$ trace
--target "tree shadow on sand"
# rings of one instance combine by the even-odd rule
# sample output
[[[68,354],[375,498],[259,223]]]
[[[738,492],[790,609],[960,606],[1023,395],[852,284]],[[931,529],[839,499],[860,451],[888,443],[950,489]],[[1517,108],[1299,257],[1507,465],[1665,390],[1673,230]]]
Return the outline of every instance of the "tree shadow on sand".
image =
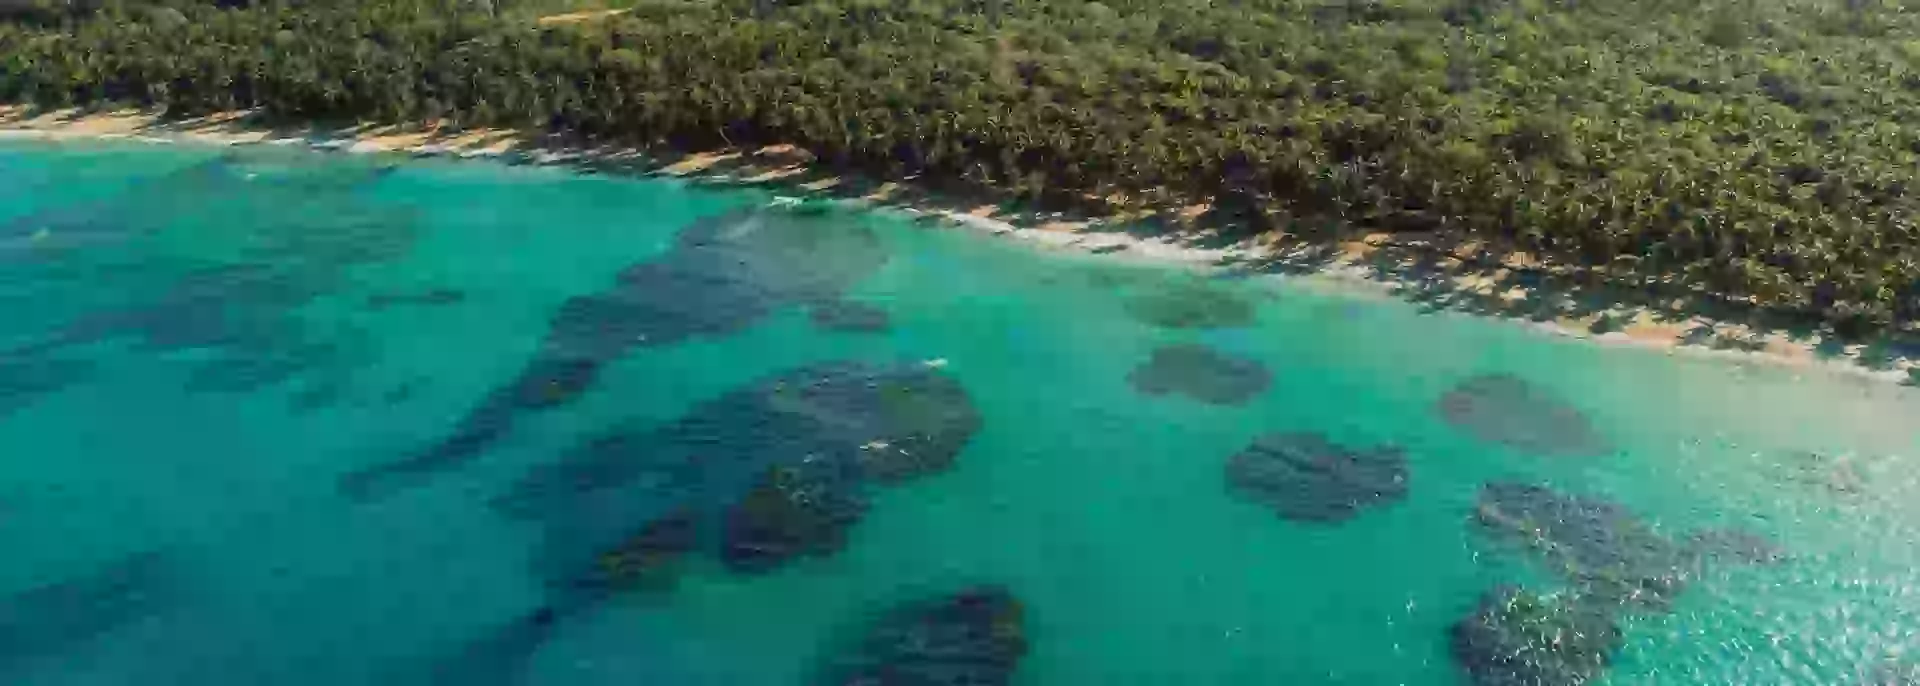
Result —
[[[1302,274],[1339,270],[1382,284],[1393,294],[1413,302],[1429,312],[1449,311],[1545,324],[1589,336],[1628,333],[1685,346],[1748,352],[1784,347],[1805,349],[1818,358],[1847,361],[1872,370],[1895,370],[1920,357],[1920,332],[1911,321],[1882,326],[1808,309],[1757,306],[1746,300],[1719,295],[1704,287],[1677,282],[1662,275],[1575,265],[1543,265],[1525,252],[1493,249],[1480,242],[1426,233],[1367,233],[1345,230],[1309,236],[1273,254],[1241,262],[1233,268],[1259,272]]]

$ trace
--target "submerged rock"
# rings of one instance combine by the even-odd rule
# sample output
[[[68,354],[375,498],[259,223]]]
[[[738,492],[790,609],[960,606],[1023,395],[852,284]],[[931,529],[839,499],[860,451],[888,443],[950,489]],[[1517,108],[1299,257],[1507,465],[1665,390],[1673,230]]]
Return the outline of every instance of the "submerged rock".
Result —
[[[1665,609],[1692,577],[1697,558],[1692,551],[1657,532],[1625,508],[1611,502],[1559,493],[1544,486],[1504,482],[1483,485],[1476,508],[1476,519],[1483,530],[1500,539],[1522,544],[1546,560],[1551,567],[1587,587],[1590,594],[1655,609]]]
[[[433,656],[423,673],[419,664],[406,664],[405,669],[386,676],[380,683],[409,683],[458,684],[462,686],[515,686],[525,682],[529,663],[541,647],[557,636],[568,614],[562,608],[542,607],[471,639],[458,643],[449,653]]]
[[[1255,320],[1255,309],[1253,304],[1230,290],[1198,280],[1181,279],[1147,288],[1125,299],[1125,310],[1136,319],[1154,326],[1177,329],[1212,329],[1250,326]]]
[[[647,343],[657,345],[700,335],[724,335],[743,329],[777,308],[795,304],[831,302],[884,265],[890,257],[875,232],[838,214],[759,209],[738,212],[698,223],[682,232],[674,249],[661,259],[635,265],[619,274],[615,300],[642,313]]]
[[[1480,440],[1505,445],[1521,451],[1546,456],[1576,456],[1601,454],[1609,450],[1608,444],[1580,410],[1521,378],[1507,374],[1490,374],[1472,377],[1456,385],[1436,403],[1436,412],[1448,423]]]
[[[677,581],[682,559],[699,550],[702,522],[693,508],[665,511],[638,526],[612,536],[602,548],[590,550],[549,540],[536,551],[535,571],[544,583],[541,605],[454,644],[445,651],[398,662],[380,683],[425,683],[470,686],[510,686],[526,683],[529,664],[545,644],[561,634],[572,620],[592,613],[601,603],[620,594],[668,592]],[[589,521],[599,531],[611,531],[609,522]]]
[[[170,559],[160,553],[144,552],[121,557],[102,566],[59,581],[0,598],[0,676],[10,683],[27,683],[21,672],[39,658],[56,656],[142,620],[151,618],[174,604],[180,591]]]
[[[83,382],[93,375],[93,365],[80,361],[32,357],[23,359],[0,359],[0,418],[23,408],[44,396]]]
[[[290,399],[290,406],[297,412],[313,412],[333,407],[341,403],[346,390],[341,384],[329,381],[309,384],[303,388]]]
[[[867,504],[852,463],[817,460],[771,467],[756,486],[726,512],[720,555],[731,570],[746,572],[766,571],[801,556],[824,556],[838,551],[844,544],[847,531],[865,515]]]
[[[416,244],[418,211],[410,208],[372,206],[351,201],[344,205],[329,203],[324,206],[289,212],[274,226],[271,233],[259,236],[248,247],[247,258],[269,264],[286,264],[294,269],[314,276],[329,277],[335,286],[342,285],[340,267],[402,259],[411,253]]]
[[[478,406],[463,417],[451,434],[424,450],[399,460],[379,463],[352,471],[342,476],[337,484],[341,493],[358,500],[373,499],[462,465],[504,435],[515,414],[560,406],[569,403],[587,390],[599,372],[602,362],[590,359],[544,358],[533,361],[516,379],[513,385],[494,389]]]
[[[1029,649],[1024,623],[1024,612],[1018,600],[1003,587],[985,586],[891,607],[866,626],[856,642],[831,650],[815,683],[836,686],[1000,686],[1008,685]]]
[[[889,256],[872,230],[834,214],[814,214],[759,208],[702,220],[682,231],[673,249],[657,259],[627,267],[608,290],[570,299],[555,314],[540,348],[521,373],[486,396],[445,439],[415,455],[348,474],[341,482],[343,492],[357,499],[371,498],[417,482],[472,459],[504,434],[518,414],[565,405],[593,385],[601,368],[635,348],[672,345],[694,337],[732,335],[780,308],[796,304],[830,302],[884,264]]]
[[[857,333],[878,333],[887,331],[891,327],[890,317],[885,310],[870,305],[842,300],[816,305],[811,309],[810,318],[815,327],[822,330]]]
[[[433,307],[455,305],[465,301],[466,295],[464,291],[450,288],[436,288],[418,292],[388,292],[378,293],[368,296],[364,302],[369,310],[380,311],[396,307]]]
[[[1271,372],[1254,360],[1226,355],[1206,346],[1197,344],[1175,344],[1161,347],[1155,350],[1149,360],[1136,367],[1128,377],[1129,383],[1140,393],[1154,396],[1176,393],[1201,402],[1218,405],[1240,405],[1267,389],[1271,382]]]
[[[124,216],[123,210],[112,203],[95,202],[34,213],[0,223],[0,265],[17,268],[16,262],[52,261],[75,251],[113,247],[129,241],[149,228],[135,218]]]
[[[1499,539],[1524,545],[1578,585],[1589,598],[1664,612],[1705,564],[1770,564],[1785,559],[1785,552],[1760,534],[1735,527],[1708,529],[1695,533],[1683,543],[1663,535],[1621,505],[1593,498],[1563,494],[1543,486],[1499,481],[1482,486],[1475,517],[1483,530]]]
[[[549,358],[540,360],[523,371],[521,382],[505,390],[510,394],[501,401],[518,409],[542,409],[570,403],[588,390],[600,371],[603,362],[594,359],[574,358]]]
[[[697,550],[699,539],[699,521],[696,511],[690,508],[674,512],[648,523],[635,535],[599,555],[592,570],[578,582],[592,589],[609,590],[664,588],[674,581],[676,564],[682,557]]]
[[[278,207],[269,215],[248,211],[261,198],[250,191],[207,205],[201,195],[190,201],[198,223],[214,234],[206,240],[224,248],[215,260],[140,253],[132,269],[98,268],[87,282],[102,292],[127,294],[119,303],[76,316],[49,336],[13,352],[22,359],[47,358],[66,348],[123,342],[144,353],[194,352],[171,360],[187,367],[186,389],[192,392],[249,392],[307,377],[311,385],[344,385],[352,363],[342,352],[370,350],[363,331],[334,321],[318,327],[301,311],[348,280],[347,270],[365,262],[400,257],[410,248],[416,227],[409,212],[329,207],[323,214],[300,207]],[[182,208],[142,207],[159,224],[168,224]],[[299,193],[294,201],[327,201]],[[223,250],[229,243],[240,248],[237,255]]]
[[[1623,644],[1623,635],[1606,606],[1589,604],[1577,596],[1546,597],[1518,588],[1504,588],[1487,595],[1472,615],[1455,623],[1450,630],[1450,652],[1476,686],[1580,686],[1600,675]]]
[[[923,363],[910,363],[869,380],[865,393],[838,393],[828,384],[802,391],[794,401],[800,407],[809,408],[818,420],[835,425],[845,438],[869,437],[852,457],[862,477],[880,483],[894,483],[950,469],[969,440],[981,427],[981,417],[966,390],[951,376]]]
[[[1716,560],[1755,565],[1771,565],[1787,559],[1784,550],[1770,539],[1741,527],[1720,527],[1697,531],[1688,538],[1688,546],[1691,553],[1704,560]]]
[[[1405,499],[1408,489],[1408,472],[1404,450],[1390,445],[1366,449],[1352,449],[1329,442],[1324,435],[1309,433],[1265,435],[1228,460],[1225,471],[1229,488],[1235,494],[1273,509],[1284,519],[1334,523],[1351,519],[1366,508],[1382,506]]]
[[[804,557],[832,554],[845,544],[848,533],[866,513],[874,489],[948,468],[981,425],[979,414],[961,385],[934,367],[920,363],[876,364],[832,361],[769,377],[701,403],[666,425],[621,428],[584,443],[555,462],[534,469],[494,502],[501,513],[536,524],[541,534],[533,558],[535,575],[545,582],[544,623],[526,617],[476,641],[449,662],[450,668],[497,681],[496,669],[514,669],[554,631],[552,623],[591,610],[609,594],[633,588],[659,588],[671,579],[674,560],[697,554],[712,555],[735,573],[765,572]]]
[[[1858,496],[1868,491],[1867,481],[1856,458],[1846,455],[1830,455],[1818,452],[1806,451],[1792,455],[1786,462],[1787,476],[1790,480],[1820,488],[1839,496]]]
[[[390,405],[401,404],[411,400],[417,392],[419,387],[424,384],[423,379],[415,378],[402,382],[387,389],[381,396],[381,401]]]
[[[196,202],[201,198],[218,196],[218,185],[234,179],[222,159],[211,159],[153,176],[132,180],[118,196],[103,200],[92,200],[47,209],[0,222],[0,265],[21,262],[53,261],[71,254],[121,246],[162,229],[182,204]]]
[[[670,491],[674,497],[729,495],[728,503],[759,485],[769,468],[817,463],[851,471],[851,479],[890,483],[948,468],[980,426],[980,415],[962,386],[944,372],[914,362],[883,365],[830,361],[770,377],[700,404],[683,417],[664,426],[616,430],[591,441],[556,462],[534,469],[497,502],[506,513],[563,512],[585,492],[634,488]]]
[[[1870,670],[1867,674],[1862,686],[1920,686],[1920,663],[1896,660],[1888,660]]]
[[[285,349],[245,350],[227,349],[211,354],[208,359],[195,365],[189,372],[182,388],[192,393],[247,393],[305,378],[333,362],[340,353],[337,349],[322,345],[305,345]],[[315,387],[345,385],[339,378],[310,379],[309,385]]]
[[[299,322],[288,313],[311,302],[321,294],[318,284],[300,279],[294,270],[269,264],[207,264],[192,269],[147,297],[129,305],[93,312],[70,323],[53,338],[38,345],[40,351],[129,338],[143,350],[162,352],[203,348],[219,351],[269,351],[282,343],[297,343],[302,340]]]

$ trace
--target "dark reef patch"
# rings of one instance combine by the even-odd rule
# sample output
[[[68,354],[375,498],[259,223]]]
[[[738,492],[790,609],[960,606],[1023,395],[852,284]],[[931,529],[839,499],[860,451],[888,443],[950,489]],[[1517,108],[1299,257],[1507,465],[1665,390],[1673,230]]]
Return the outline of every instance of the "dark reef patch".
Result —
[[[661,588],[670,582],[675,561],[690,555],[709,555],[735,573],[763,573],[808,556],[830,555],[845,545],[848,533],[865,515],[874,489],[949,468],[982,422],[966,390],[943,372],[919,363],[877,364],[831,361],[772,376],[698,404],[681,417],[663,425],[621,428],[584,443],[554,462],[534,469],[494,502],[502,514],[536,524],[540,533],[532,571],[546,586],[544,609],[563,617],[589,610],[608,594],[634,588]],[[493,646],[547,635],[551,629],[521,622],[484,641]]]
[[[1135,319],[1157,327],[1176,329],[1205,329],[1248,327],[1257,319],[1254,304],[1229,289],[1194,278],[1181,278],[1147,286],[1127,297],[1124,306],[1127,313]]]
[[[1139,392],[1146,395],[1180,394],[1201,402],[1218,405],[1240,405],[1267,389],[1271,383],[1271,372],[1257,361],[1226,355],[1206,346],[1197,344],[1177,344],[1156,348],[1149,360],[1137,366],[1129,375],[1128,382]]]
[[[436,288],[417,292],[384,292],[371,295],[365,299],[365,305],[369,310],[380,311],[397,307],[435,307],[455,305],[466,301],[466,292],[457,289],[447,288]]]
[[[644,525],[637,534],[599,555],[593,568],[575,582],[589,589],[613,591],[631,589],[661,589],[673,584],[678,560],[698,549],[700,523],[697,511],[689,508],[667,514]]]
[[[1869,669],[1861,686],[1920,686],[1920,663],[1897,660],[1889,660]]]
[[[810,320],[819,330],[855,333],[880,333],[891,329],[891,320],[887,311],[871,305],[843,300],[839,300],[815,305],[810,310]]]
[[[611,289],[570,299],[555,312],[541,346],[519,375],[490,393],[459,424],[451,435],[415,455],[348,474],[341,481],[342,492],[356,499],[368,499],[416,483],[472,459],[503,435],[520,413],[565,405],[592,386],[601,368],[635,348],[672,345],[691,338],[732,335],[780,308],[798,304],[830,302],[887,262],[886,248],[870,229],[837,213],[807,213],[757,208],[704,219],[681,231],[672,250],[656,259],[623,269]]]
[[[1029,650],[1023,607],[1015,596],[1000,586],[983,586],[890,607],[863,626],[858,636],[843,646],[830,646],[814,683],[838,686],[858,685],[891,686],[1003,686],[1012,683],[1017,668]]]
[[[1830,455],[1822,452],[1804,451],[1790,455],[1783,466],[1787,480],[1822,489],[1837,496],[1852,497],[1868,492],[1869,484],[1858,459],[1848,455]]]
[[[75,320],[39,349],[43,349],[129,339],[143,351],[164,352],[198,348],[252,351],[270,348],[275,343],[298,338],[298,323],[284,314],[288,310],[304,306],[321,294],[315,284],[303,282],[281,269],[262,264],[215,264],[191,266],[175,279],[126,306],[99,311]]]
[[[448,653],[432,657],[425,674],[415,673],[419,665],[407,664],[404,672],[389,675],[382,683],[457,684],[463,686],[514,686],[525,682],[528,663],[537,653],[538,649],[559,634],[566,616],[564,609],[543,607],[498,627],[476,638],[461,642]]]
[[[1459,383],[1441,397],[1434,409],[1449,424],[1482,441],[1505,445],[1521,451],[1546,456],[1578,456],[1602,454],[1610,449],[1607,440],[1599,434],[1580,410],[1523,379],[1509,374],[1486,374],[1472,377]]]
[[[13,359],[0,358],[0,418],[22,409],[44,396],[83,382],[93,376],[93,366],[89,363],[73,360],[41,358]]]
[[[337,383],[330,381],[322,381],[308,384],[291,397],[291,408],[298,412],[314,412],[334,407],[340,404],[345,397],[346,389]]]
[[[273,172],[271,180],[236,166],[235,158],[224,157],[153,184],[139,184],[125,197],[97,212],[138,214],[136,233],[152,233],[179,222],[192,221],[196,236],[190,247],[169,244],[157,255],[132,263],[97,263],[95,252],[80,252],[65,262],[86,266],[85,288],[114,298],[65,322],[47,336],[16,348],[8,354],[19,361],[45,360],[69,348],[121,343],[140,353],[163,355],[186,370],[185,388],[192,392],[248,392],[301,379],[307,387],[345,387],[360,354],[372,349],[364,331],[337,322],[313,322],[302,310],[351,282],[351,269],[370,262],[397,259],[409,253],[419,226],[411,209],[369,207],[347,196],[374,176],[357,166],[341,170],[295,165]],[[320,397],[303,393],[295,405],[313,408]],[[204,203],[207,194],[224,198],[222,203]]]
[[[162,612],[176,604],[181,590],[171,560],[161,553],[145,552],[121,557],[75,576],[0,598],[0,673],[10,683],[26,683],[18,674],[40,658],[55,656]]]
[[[414,398],[421,386],[426,384],[423,378],[413,378],[390,387],[381,394],[380,398],[383,403],[391,405],[400,404],[407,402]]]
[[[770,468],[753,488],[726,512],[720,554],[728,568],[743,572],[765,571],[802,556],[831,554],[843,547],[847,531],[865,515],[868,504],[860,486],[857,465],[850,461],[804,460],[797,464],[781,465]]]
[[[149,178],[132,181],[118,196],[45,209],[0,223],[0,265],[66,259],[76,255],[116,247],[163,229],[170,219],[189,209],[203,193],[216,192],[240,180],[223,158],[213,158]]]
[[[1578,596],[1547,597],[1519,588],[1503,588],[1485,596],[1472,615],[1453,624],[1449,632],[1450,652],[1475,686],[1579,686],[1601,675],[1625,641],[1613,615],[1604,605],[1590,604]]]
[[[849,478],[890,483],[948,468],[980,424],[980,417],[963,387],[937,370],[913,362],[886,365],[834,362],[812,365],[766,379],[702,403],[681,418],[664,426],[614,431],[585,444],[557,462],[534,469],[497,503],[505,512],[527,514],[565,512],[586,493],[637,487],[646,491],[667,488],[677,499],[699,494],[729,504],[760,484],[769,469],[819,463],[850,471]]]
[[[1655,609],[1665,609],[1693,575],[1695,557],[1690,550],[1659,533],[1621,505],[1593,498],[1563,494],[1543,486],[1498,481],[1482,487],[1474,516],[1482,530],[1501,540],[1523,545],[1545,560],[1550,567],[1590,589],[1592,594]]]
[[[320,373],[328,369],[342,351],[329,345],[311,344],[258,348],[227,348],[224,354],[193,366],[184,385],[186,390],[196,393],[248,393],[306,378],[313,388],[339,388],[345,381]]]
[[[1697,533],[1684,544],[1666,536],[1620,505],[1595,498],[1560,493],[1544,486],[1506,482],[1484,484],[1477,503],[1475,518],[1481,529],[1497,539],[1524,546],[1576,584],[1584,595],[1595,601],[1610,601],[1623,606],[1665,611],[1706,563],[1765,564],[1784,559],[1785,553],[1761,535],[1735,528],[1709,529]]]
[[[1767,565],[1779,563],[1786,559],[1786,553],[1778,544],[1768,538],[1746,529],[1738,527],[1719,527],[1699,530],[1688,538],[1687,544],[1691,553],[1704,560],[1715,560],[1754,565]]]
[[[1264,505],[1288,520],[1334,523],[1350,520],[1366,509],[1404,500],[1408,491],[1408,473],[1405,451],[1392,445],[1357,450],[1329,442],[1324,435],[1309,433],[1265,435],[1228,460],[1225,471],[1229,490],[1244,499]]]

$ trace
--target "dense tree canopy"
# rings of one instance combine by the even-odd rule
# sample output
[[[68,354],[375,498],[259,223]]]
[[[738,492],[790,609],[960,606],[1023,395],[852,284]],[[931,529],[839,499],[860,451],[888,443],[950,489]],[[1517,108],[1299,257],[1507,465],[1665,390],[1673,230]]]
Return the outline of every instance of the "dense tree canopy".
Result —
[[[1471,238],[1636,284],[1673,284],[1858,325],[1920,320],[1920,254],[1910,187],[1920,166],[1920,16],[1895,0],[1107,0],[644,0],[630,13],[598,22],[540,26],[527,17],[558,2],[502,0],[499,7],[456,0],[310,0],[288,4],[1,0],[0,98],[52,106],[127,102],[186,114],[251,107],[282,117],[545,127],[610,138],[691,146],[782,142],[802,144],[829,162],[872,172],[985,185],[1060,205],[1204,201],[1253,209],[1292,230],[1353,225]]]

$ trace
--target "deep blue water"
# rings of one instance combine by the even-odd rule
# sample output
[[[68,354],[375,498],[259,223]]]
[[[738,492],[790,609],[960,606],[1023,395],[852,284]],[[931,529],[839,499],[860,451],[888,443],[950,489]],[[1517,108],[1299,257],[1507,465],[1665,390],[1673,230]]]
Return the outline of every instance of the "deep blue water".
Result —
[[[478,162],[417,161],[263,148],[7,143],[0,150],[0,631],[0,684],[817,684],[849,659],[920,665],[878,683],[939,671],[1019,684],[1462,684],[1497,656],[1462,654],[1459,628],[1488,593],[1513,584],[1589,613],[1620,632],[1594,684],[1865,684],[1916,657],[1915,396],[1908,390],[1846,377],[1594,345],[1277,277],[1222,279],[1191,270],[1051,253],[879,212],[768,208],[768,194]],[[903,657],[856,638],[943,597],[986,587],[940,622],[1019,629],[1019,641],[927,633],[972,660]]]

